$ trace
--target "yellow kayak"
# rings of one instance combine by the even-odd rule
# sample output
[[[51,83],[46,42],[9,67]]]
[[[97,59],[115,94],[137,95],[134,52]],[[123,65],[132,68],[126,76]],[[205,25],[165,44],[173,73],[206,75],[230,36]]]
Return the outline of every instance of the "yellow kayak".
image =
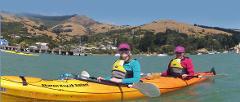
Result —
[[[0,50],[3,52],[15,54],[16,52],[16,51],[4,50]]]
[[[35,54],[26,53],[20,52],[16,52],[15,54],[27,56],[39,56]]]
[[[0,50],[7,53],[8,53],[20,55],[27,56],[39,56],[37,54],[33,54],[20,52],[13,51],[7,50]]]
[[[7,101],[9,97],[19,97],[17,98],[13,98],[19,101],[20,99],[27,100],[27,99],[33,101],[39,100],[56,101],[106,101],[121,100],[125,100],[141,98],[146,97],[140,92],[137,89],[126,87],[127,86],[106,83],[102,83],[91,80],[78,80],[74,79],[68,80],[46,80],[39,78],[34,77],[12,76],[1,76],[1,81],[0,79],[1,84],[0,93],[2,94],[1,98],[1,102]],[[149,83],[153,84],[158,87],[161,94],[179,89],[208,79],[208,77],[192,78],[188,80],[183,80],[179,78],[169,77],[160,77],[151,79],[142,78],[143,83]],[[206,76],[213,76],[213,73],[209,72],[197,73],[197,75]]]

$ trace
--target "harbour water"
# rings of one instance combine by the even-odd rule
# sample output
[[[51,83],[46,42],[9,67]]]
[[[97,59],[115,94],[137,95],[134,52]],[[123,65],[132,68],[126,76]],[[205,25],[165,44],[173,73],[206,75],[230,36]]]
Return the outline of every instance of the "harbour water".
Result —
[[[130,102],[190,102],[188,101],[195,102],[238,102],[240,98],[239,99],[240,89],[240,79],[239,75],[240,71],[240,54],[229,53],[225,54],[205,55],[189,55],[189,57],[193,59],[196,71],[208,71],[211,67],[215,68],[218,74],[223,74],[227,76],[218,76],[211,80],[206,81],[202,83],[196,84],[176,91],[161,95],[160,97],[154,98],[146,98],[142,99],[130,100]],[[107,55],[83,56],[71,56],[51,55],[43,54],[39,56],[32,56],[34,57],[27,56],[23,56],[5,53],[1,53],[1,75],[20,75],[29,76],[40,77],[44,79],[57,79],[61,74],[66,73],[73,73],[78,74],[85,70],[89,72],[93,76],[106,76],[110,75],[111,67],[113,63],[118,57]],[[168,62],[175,56],[166,56],[162,57],[154,56],[134,56],[141,64],[141,68],[143,73],[154,72],[159,72],[163,71],[167,68]]]

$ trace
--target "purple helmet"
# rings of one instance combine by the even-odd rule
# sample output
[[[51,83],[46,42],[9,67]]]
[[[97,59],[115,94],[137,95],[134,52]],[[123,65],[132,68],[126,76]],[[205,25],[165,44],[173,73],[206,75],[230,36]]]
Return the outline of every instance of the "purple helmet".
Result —
[[[180,52],[181,53],[185,52],[185,48],[182,46],[178,46],[175,48],[175,52]]]
[[[119,43],[118,50],[119,50],[123,49],[128,50],[130,51],[131,49],[129,44],[127,43],[121,43],[120,45]]]

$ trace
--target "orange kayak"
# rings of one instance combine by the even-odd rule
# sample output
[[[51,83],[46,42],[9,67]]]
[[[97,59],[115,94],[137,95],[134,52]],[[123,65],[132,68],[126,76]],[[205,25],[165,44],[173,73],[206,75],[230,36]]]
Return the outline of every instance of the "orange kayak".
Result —
[[[9,100],[16,101],[27,101],[25,100],[32,101],[40,100],[53,101],[104,101],[121,100],[125,100],[141,98],[146,97],[140,92],[136,89],[120,85],[100,83],[95,81],[81,80],[74,80],[76,79],[68,80],[45,80],[40,78],[32,77],[7,76],[1,76],[1,86],[0,90],[1,96],[1,102],[8,102]],[[179,89],[205,80],[214,75],[212,72],[202,72],[195,75],[207,76],[199,78],[195,77],[188,80],[183,80],[179,78],[167,77],[163,77],[159,76],[158,78],[150,79],[142,78],[143,83],[151,83],[157,86],[160,90],[161,94]]]
[[[194,76],[195,77],[187,80],[184,80],[180,78],[168,77],[159,77],[155,78],[148,80],[150,79],[144,78],[142,79],[144,82],[153,83],[160,89],[161,94],[172,91],[183,88],[184,87],[189,86],[193,84],[201,82],[214,76],[214,74],[210,72],[200,72],[202,73],[198,73]],[[203,76],[198,78],[197,77],[197,76]]]

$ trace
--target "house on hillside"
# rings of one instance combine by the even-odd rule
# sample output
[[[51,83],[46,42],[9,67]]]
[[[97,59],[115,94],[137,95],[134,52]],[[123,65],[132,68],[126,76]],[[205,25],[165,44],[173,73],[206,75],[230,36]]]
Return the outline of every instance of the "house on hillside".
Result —
[[[112,45],[108,45],[107,44],[106,49],[111,50],[116,50],[118,48]]]
[[[12,34],[9,36],[13,39],[20,39],[22,37],[18,35],[20,34]]]
[[[49,49],[48,44],[48,43],[41,42],[37,42],[36,44],[39,49],[44,50],[48,50]]]

